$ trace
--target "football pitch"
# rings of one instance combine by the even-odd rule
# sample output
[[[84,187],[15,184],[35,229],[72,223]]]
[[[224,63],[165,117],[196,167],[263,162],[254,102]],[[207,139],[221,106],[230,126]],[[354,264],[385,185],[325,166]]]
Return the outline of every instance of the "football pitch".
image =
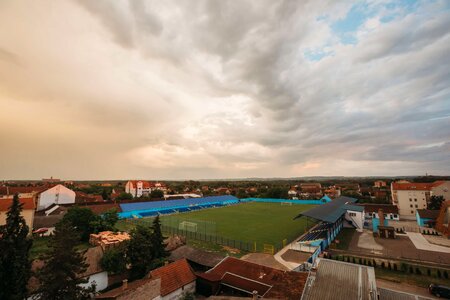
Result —
[[[289,242],[305,232],[307,226],[310,228],[313,224],[310,219],[307,224],[306,218],[302,218],[295,220],[292,219],[301,212],[314,207],[314,205],[282,205],[279,203],[272,203],[250,202],[219,208],[207,209],[165,216],[161,216],[161,221],[164,227],[169,226],[177,229],[181,223],[185,222],[189,224],[198,224],[198,228],[191,228],[191,230],[201,234],[215,235],[224,238],[253,243],[262,244],[266,244],[281,245],[285,239]],[[136,219],[131,222],[137,224],[141,223],[148,224],[151,219]]]

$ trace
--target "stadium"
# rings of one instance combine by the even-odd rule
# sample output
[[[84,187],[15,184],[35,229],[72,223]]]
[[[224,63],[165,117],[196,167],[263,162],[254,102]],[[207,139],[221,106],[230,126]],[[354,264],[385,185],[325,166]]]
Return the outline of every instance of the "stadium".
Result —
[[[273,254],[292,242],[296,242],[297,238],[307,232],[313,226],[321,222],[313,217],[297,218],[299,213],[305,213],[311,209],[335,202],[326,196],[319,200],[297,200],[252,198],[238,199],[232,196],[215,196],[210,197],[148,202],[128,203],[120,204],[122,212],[119,214],[123,224],[129,227],[138,224],[150,224],[154,216],[160,216],[163,230],[166,233],[183,235],[189,239],[198,240],[251,252],[265,252]],[[316,245],[324,233],[320,232],[303,238],[304,245],[308,245],[310,249],[316,249]],[[329,239],[334,237],[336,233],[329,234]],[[322,229],[329,228],[324,224]]]

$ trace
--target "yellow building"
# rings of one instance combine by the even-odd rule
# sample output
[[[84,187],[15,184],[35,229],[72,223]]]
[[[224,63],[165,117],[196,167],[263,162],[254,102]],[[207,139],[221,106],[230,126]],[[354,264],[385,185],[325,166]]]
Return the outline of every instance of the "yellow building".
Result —
[[[30,235],[33,229],[33,225],[35,209],[35,203],[33,198],[19,198],[20,202],[23,204],[22,209],[22,215],[25,219],[26,223],[29,227],[30,233]],[[0,225],[5,225],[6,223],[7,213],[12,203],[13,199],[11,198],[0,198]]]

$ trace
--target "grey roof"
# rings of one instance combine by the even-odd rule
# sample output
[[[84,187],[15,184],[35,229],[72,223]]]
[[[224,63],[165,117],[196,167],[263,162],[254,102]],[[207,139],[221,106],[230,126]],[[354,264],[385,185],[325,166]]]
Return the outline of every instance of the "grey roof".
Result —
[[[225,257],[217,253],[213,253],[198,249],[185,245],[172,251],[169,260],[176,261],[180,259],[185,258],[189,261],[208,267],[213,267],[218,264]]]
[[[298,218],[302,216],[306,216],[314,219],[332,223],[336,222],[343,214],[345,214],[346,210],[344,206],[347,204],[351,204],[355,203],[358,199],[342,196],[332,201],[315,207],[307,211],[301,213],[295,218]]]
[[[362,212],[364,211],[364,206],[353,205],[349,204],[345,204],[343,207],[344,209],[353,211]]]
[[[377,292],[374,268],[370,267],[326,259],[318,259],[318,267],[316,272],[311,272],[301,299],[304,300],[317,300],[340,299],[353,300],[351,299],[366,300],[377,300]]]
[[[425,297],[412,294],[410,294],[398,291],[391,290],[389,289],[379,288],[378,291],[379,296],[379,300],[420,300],[433,299],[431,298]]]

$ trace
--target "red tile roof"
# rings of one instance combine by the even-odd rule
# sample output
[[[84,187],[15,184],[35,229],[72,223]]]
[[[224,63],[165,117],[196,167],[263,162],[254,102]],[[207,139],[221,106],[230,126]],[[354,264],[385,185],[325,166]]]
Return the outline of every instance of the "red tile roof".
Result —
[[[34,210],[35,208],[34,198],[19,198],[20,203],[22,203],[23,204],[22,209],[25,210]],[[12,204],[13,199],[9,198],[10,199],[0,199],[0,211],[8,211],[9,208]]]
[[[254,290],[258,291],[258,294],[266,298],[287,299],[300,299],[309,273],[304,272],[284,271],[241,260],[231,257],[227,257],[212,269],[205,273],[197,274],[198,277],[211,281],[219,281],[223,283],[248,292],[250,295]],[[271,287],[266,289],[269,285]]]
[[[0,188],[0,195],[13,195],[17,193],[17,194],[26,193],[41,192],[49,188],[48,186],[34,186],[28,187],[30,186],[24,187],[17,187],[3,186],[1,187]]]
[[[433,187],[433,183],[392,183],[392,189],[395,190],[412,190],[429,191]]]
[[[129,182],[133,188],[137,188],[137,183],[142,182],[142,186],[144,189],[155,188],[153,187],[160,188],[166,188],[166,186],[164,183],[156,182],[157,183],[147,181],[139,180],[130,180]]]
[[[112,203],[109,203],[105,204],[93,204],[80,206],[90,209],[93,212],[98,215],[102,214],[110,210],[114,209],[118,212],[120,212],[122,211],[120,205],[118,204]]]
[[[186,259],[182,259],[172,263],[154,270],[150,272],[151,278],[161,278],[161,296],[165,296],[196,280],[196,277]]]
[[[372,212],[378,213],[379,209],[383,209],[383,213],[388,213],[397,214],[399,213],[398,208],[396,205],[386,204],[371,204],[365,203],[363,204],[357,204],[355,205],[364,206],[365,212],[368,213],[374,213]]]

